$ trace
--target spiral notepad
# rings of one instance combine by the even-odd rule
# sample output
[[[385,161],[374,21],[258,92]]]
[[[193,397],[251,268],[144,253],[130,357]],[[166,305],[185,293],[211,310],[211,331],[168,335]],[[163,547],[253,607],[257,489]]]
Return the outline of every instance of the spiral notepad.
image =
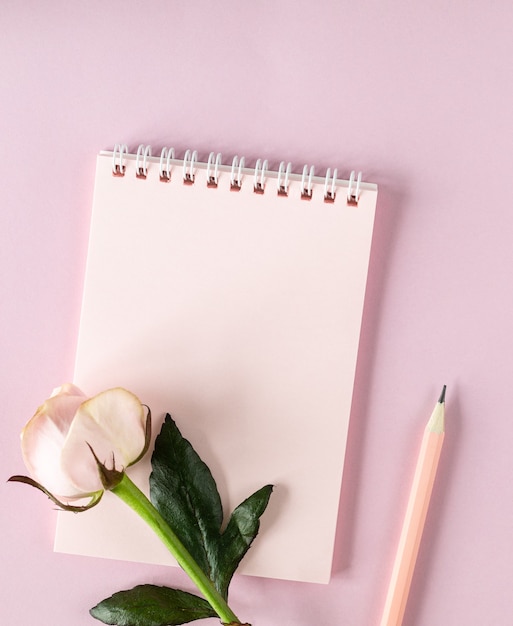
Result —
[[[275,487],[260,533],[238,570],[246,574],[314,582],[329,582],[377,193],[377,187],[352,174],[342,181],[335,169],[318,178],[310,166],[295,172],[290,164],[271,170],[266,161],[259,160],[251,167],[237,157],[224,166],[220,155],[212,154],[202,163],[195,152],[187,151],[182,160],[166,149],[156,158],[145,145],[132,155],[125,146],[99,153],[74,381],[88,396],[113,386],[125,386],[151,407],[156,433],[167,411],[213,471],[227,513],[260,486],[271,482]],[[101,505],[82,515],[59,514],[55,545],[57,551],[172,565],[173,560],[139,518],[107,493]],[[132,478],[146,491],[150,465],[150,456],[130,470]]]

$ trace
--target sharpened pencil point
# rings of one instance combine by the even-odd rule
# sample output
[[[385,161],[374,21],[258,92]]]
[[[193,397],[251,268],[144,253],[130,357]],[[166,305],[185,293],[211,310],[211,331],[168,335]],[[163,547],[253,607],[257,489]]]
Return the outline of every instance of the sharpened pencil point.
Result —
[[[440,396],[438,402],[440,404],[445,402],[446,386],[447,385],[444,385]]]

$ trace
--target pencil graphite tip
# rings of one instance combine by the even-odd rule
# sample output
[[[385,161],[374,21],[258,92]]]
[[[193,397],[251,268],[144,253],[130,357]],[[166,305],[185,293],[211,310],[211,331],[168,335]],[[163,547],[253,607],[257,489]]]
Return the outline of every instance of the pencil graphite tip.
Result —
[[[438,402],[439,403],[441,404],[445,402],[446,389],[446,385],[444,385],[440,396]]]

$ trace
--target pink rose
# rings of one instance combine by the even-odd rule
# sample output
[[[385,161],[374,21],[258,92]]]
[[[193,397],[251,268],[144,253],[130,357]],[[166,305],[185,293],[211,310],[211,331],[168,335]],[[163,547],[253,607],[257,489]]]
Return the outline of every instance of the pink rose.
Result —
[[[82,391],[72,384],[65,384],[53,391],[50,398],[43,403],[21,432],[21,444],[24,461],[34,481],[47,492],[65,502],[98,494],[104,490],[97,461],[120,471],[139,460],[148,447],[149,421],[143,406],[136,396],[123,388],[110,389],[88,399]]]

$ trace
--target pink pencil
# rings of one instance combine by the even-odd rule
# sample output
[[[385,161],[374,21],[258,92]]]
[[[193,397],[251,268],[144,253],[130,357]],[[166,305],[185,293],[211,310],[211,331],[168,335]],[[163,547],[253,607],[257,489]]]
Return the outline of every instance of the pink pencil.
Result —
[[[425,429],[400,539],[381,622],[380,626],[401,626],[404,614],[412,578],[436,473],[444,436],[444,414],[446,386],[444,386],[441,395]]]

